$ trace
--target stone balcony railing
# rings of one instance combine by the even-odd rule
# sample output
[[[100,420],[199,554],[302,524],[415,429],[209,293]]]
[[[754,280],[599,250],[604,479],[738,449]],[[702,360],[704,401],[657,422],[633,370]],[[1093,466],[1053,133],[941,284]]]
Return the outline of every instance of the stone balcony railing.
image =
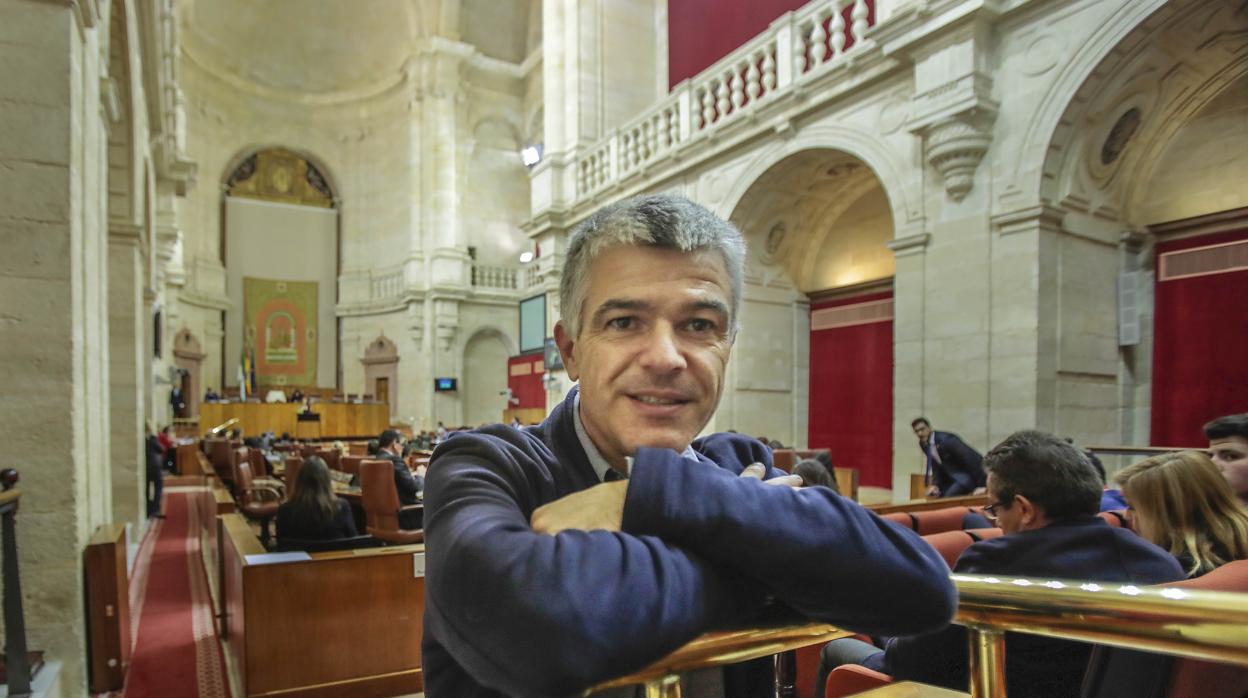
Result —
[[[473,264],[471,268],[471,276],[470,283],[473,288],[504,290],[517,290],[519,268]]]
[[[401,295],[405,287],[405,277],[403,268],[380,273],[369,272],[369,300],[376,301],[390,299]]]
[[[673,92],[604,139],[582,150],[575,156],[576,198],[582,201],[698,138],[706,137],[790,90],[793,86],[832,69],[865,38],[874,21],[875,3],[867,0],[817,0],[788,15],[704,71],[677,86]]]

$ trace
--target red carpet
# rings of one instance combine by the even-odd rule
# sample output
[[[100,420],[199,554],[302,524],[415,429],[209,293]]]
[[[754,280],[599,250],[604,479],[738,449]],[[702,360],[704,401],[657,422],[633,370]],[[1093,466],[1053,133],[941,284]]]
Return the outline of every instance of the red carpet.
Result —
[[[141,546],[132,581],[132,630],[135,634],[135,645],[123,695],[127,698],[228,698],[229,693],[207,580],[201,557],[198,531],[192,531],[192,508],[185,493],[165,491],[166,520],[154,522]]]

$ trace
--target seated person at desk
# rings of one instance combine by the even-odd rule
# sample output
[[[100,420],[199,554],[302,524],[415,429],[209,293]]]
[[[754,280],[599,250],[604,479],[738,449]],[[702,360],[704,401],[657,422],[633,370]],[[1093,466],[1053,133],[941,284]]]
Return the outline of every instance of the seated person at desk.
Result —
[[[906,633],[932,631],[948,623],[957,600],[943,560],[913,533],[822,487],[793,488],[801,480],[771,468],[771,451],[748,437],[722,432],[695,440],[717,407],[739,319],[745,245],[741,232],[706,209],[683,198],[661,194],[614,203],[580,224],[571,236],[560,291],[563,313],[554,334],[569,377],[579,383],[541,425],[518,430],[499,423],[451,435],[434,451],[428,478],[426,610],[422,652],[426,695],[470,698],[571,695],[609,678],[635,671],[709,630],[760,621],[778,608],[856,631]],[[691,674],[689,695],[766,696],[774,691],[771,659]]]
[[[397,430],[387,429],[381,433],[378,440],[379,448],[378,459],[387,460],[393,462],[395,485],[401,507],[420,503],[420,496],[424,488],[424,478],[412,474],[402,456],[403,449],[401,435]],[[400,527],[404,529],[420,529],[422,524],[420,511],[400,511]]]
[[[1007,438],[984,457],[990,503],[983,509],[1005,531],[1003,536],[974,543],[964,551],[953,569],[957,573],[1145,584],[1157,584],[1181,580],[1185,575],[1173,556],[1130,530],[1111,526],[1098,516],[1102,484],[1090,462],[1076,447],[1053,435],[1036,431],[1019,431]],[[851,638],[834,640],[823,648],[819,680],[841,663],[856,663],[891,675],[900,680],[912,680],[964,691],[968,688],[968,643],[964,626],[950,626],[940,632],[888,639],[883,650]],[[1090,644],[1006,633],[1006,694],[1012,698],[1078,696],[1091,650]],[[823,696],[824,681],[817,680],[815,696]]]
[[[299,388],[295,388],[292,392],[288,400],[293,403],[303,401],[305,396]]]
[[[315,541],[354,537],[357,533],[349,503],[333,494],[329,470],[324,461],[319,457],[311,456],[303,462],[293,489],[287,501],[280,506],[276,518],[276,535],[280,546],[284,540]]]

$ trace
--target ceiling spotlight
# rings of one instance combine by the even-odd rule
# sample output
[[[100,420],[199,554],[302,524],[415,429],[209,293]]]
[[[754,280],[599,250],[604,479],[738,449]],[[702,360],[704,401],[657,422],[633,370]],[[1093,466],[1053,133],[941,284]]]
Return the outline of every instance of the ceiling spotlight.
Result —
[[[519,260],[522,264],[526,264],[532,261],[534,257],[533,251],[525,251],[520,254]]]
[[[542,159],[542,151],[540,146],[536,145],[533,145],[522,148],[521,153],[522,163],[527,167],[531,167],[537,164]]]

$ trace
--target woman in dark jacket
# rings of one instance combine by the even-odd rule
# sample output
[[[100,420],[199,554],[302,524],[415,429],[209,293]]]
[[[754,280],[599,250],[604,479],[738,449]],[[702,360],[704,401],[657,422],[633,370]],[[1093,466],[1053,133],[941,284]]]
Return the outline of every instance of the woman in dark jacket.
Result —
[[[315,541],[354,537],[357,533],[349,504],[333,494],[328,468],[322,458],[311,456],[303,462],[293,489],[288,498],[279,508],[276,520],[276,534],[280,546],[284,540]]]

